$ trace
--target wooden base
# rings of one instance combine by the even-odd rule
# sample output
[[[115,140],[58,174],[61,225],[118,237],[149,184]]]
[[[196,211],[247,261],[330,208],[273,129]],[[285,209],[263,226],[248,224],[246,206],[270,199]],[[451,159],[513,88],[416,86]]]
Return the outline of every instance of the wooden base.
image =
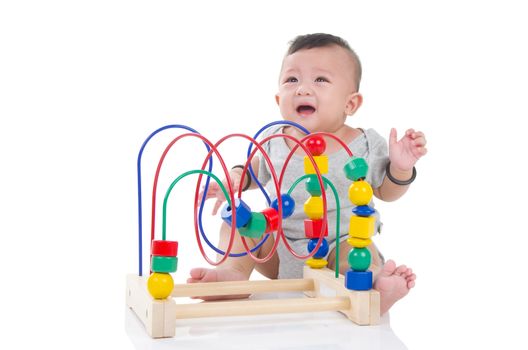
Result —
[[[380,322],[380,293],[374,290],[366,291],[349,291],[344,286],[344,277],[335,278],[334,272],[328,269],[311,269],[305,266],[303,279],[270,280],[266,281],[239,281],[208,283],[184,284],[176,284],[171,297],[213,296],[221,295],[250,294],[273,292],[282,292],[303,291],[309,298],[303,298],[275,300],[237,300],[216,302],[212,301],[195,304],[176,304],[173,298],[162,300],[156,300],[151,297],[146,288],[147,277],[132,275],[127,275],[127,306],[134,311],[145,326],[148,334],[154,338],[171,337],[175,335],[175,327],[176,319],[187,318],[285,313],[325,311],[340,311],[351,320],[359,325],[374,325]]]

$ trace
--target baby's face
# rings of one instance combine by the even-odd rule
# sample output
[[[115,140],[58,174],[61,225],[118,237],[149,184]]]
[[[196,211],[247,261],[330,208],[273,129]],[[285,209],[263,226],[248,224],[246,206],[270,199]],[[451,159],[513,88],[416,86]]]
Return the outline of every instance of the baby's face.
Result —
[[[299,123],[312,132],[322,131],[329,132],[334,132],[343,126],[350,107],[349,98],[356,93],[355,71],[352,59],[346,50],[338,46],[330,46],[301,50],[285,57],[279,79],[279,90],[276,97],[283,119]]]

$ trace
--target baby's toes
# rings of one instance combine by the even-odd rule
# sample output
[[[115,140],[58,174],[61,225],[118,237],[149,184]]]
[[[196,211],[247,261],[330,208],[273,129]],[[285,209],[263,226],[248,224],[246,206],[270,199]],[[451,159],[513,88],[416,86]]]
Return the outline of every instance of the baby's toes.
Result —
[[[399,265],[401,266],[397,267],[394,273],[396,275],[400,276],[404,276],[406,272],[409,269],[405,266],[407,265]]]

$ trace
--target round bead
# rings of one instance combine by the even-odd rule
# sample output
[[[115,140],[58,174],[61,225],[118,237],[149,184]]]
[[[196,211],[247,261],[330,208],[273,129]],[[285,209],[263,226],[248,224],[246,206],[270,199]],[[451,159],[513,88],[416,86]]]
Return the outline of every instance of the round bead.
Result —
[[[323,154],[326,148],[326,143],[323,137],[318,135],[316,135],[311,137],[306,141],[306,145],[308,149],[313,156],[319,156],[319,155]]]
[[[309,192],[311,196],[321,196],[322,194],[321,188],[318,179],[317,175],[310,175],[305,183],[306,188],[307,192]],[[326,184],[322,178],[324,186],[325,190],[326,190],[328,186],[327,183]]]
[[[279,218],[277,210],[274,208],[270,207],[265,209],[261,212],[264,216],[266,220],[267,225],[266,226],[266,231],[264,232],[273,232],[277,230],[278,228],[278,220]]]
[[[240,235],[251,238],[259,238],[263,235],[266,230],[267,224],[265,216],[261,213],[256,212],[252,212],[251,217],[248,223],[244,226],[238,229]]]
[[[345,287],[350,290],[368,290],[372,289],[372,271],[359,272],[348,270],[345,274]]]
[[[348,160],[343,169],[346,177],[352,181],[356,181],[362,179],[366,177],[368,172],[368,166],[366,161],[362,158],[353,156]]]
[[[329,248],[328,242],[323,238],[320,246],[318,250],[313,256],[313,258],[323,258],[328,254]],[[308,243],[308,251],[311,253],[315,248],[319,239],[311,239]]]
[[[295,207],[295,202],[293,198],[288,194],[284,193],[285,194],[281,194],[282,206],[283,211],[282,212],[282,218],[284,219],[289,217],[294,213]],[[278,200],[274,199],[270,206],[278,211]]]
[[[151,255],[158,256],[162,256],[173,257],[177,256],[178,246],[178,242],[176,241],[157,240],[153,240],[151,246]]]
[[[368,205],[372,199],[373,193],[372,188],[368,182],[364,181],[355,181],[350,185],[348,194],[351,202],[357,206]]]
[[[235,198],[235,206],[237,215],[236,218],[236,227],[239,228],[247,224],[251,217],[251,210],[249,206],[240,198]],[[223,208],[221,213],[221,217],[230,227],[232,224],[232,209],[230,205],[226,204]]]
[[[178,259],[177,257],[152,256],[151,259],[151,270],[154,272],[168,273],[172,272],[176,272]]]
[[[366,271],[370,267],[371,261],[371,256],[370,251],[366,248],[355,248],[349,251],[348,258],[348,263],[352,270],[357,271]]]
[[[358,206],[353,209],[352,208],[352,212],[358,216],[363,217],[368,217],[375,213],[375,210],[367,205],[360,205],[362,206]]]
[[[305,263],[311,268],[314,269],[318,269],[323,268],[328,265],[328,261],[324,259],[320,259],[308,258]]]
[[[370,239],[366,239],[350,237],[350,238],[346,239],[349,244],[350,245],[357,248],[363,248],[369,246],[372,242],[372,240]]]
[[[172,291],[174,287],[174,283],[171,275],[167,273],[158,273],[154,272],[149,276],[147,283],[147,288],[152,297],[156,299],[164,299],[171,295]]]

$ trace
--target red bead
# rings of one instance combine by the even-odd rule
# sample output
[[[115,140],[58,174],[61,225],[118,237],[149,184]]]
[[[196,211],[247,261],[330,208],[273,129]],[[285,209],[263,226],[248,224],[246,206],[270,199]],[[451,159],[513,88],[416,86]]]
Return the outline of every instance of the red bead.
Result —
[[[318,238],[320,238],[323,221],[323,219],[318,219],[314,220],[310,219],[305,219],[304,221],[305,233],[306,237],[311,239]],[[328,236],[328,223],[324,232],[324,237]]]
[[[308,149],[313,156],[317,156],[322,155],[325,151],[326,147],[326,143],[323,137],[321,136],[316,136],[318,135],[310,137],[306,142],[306,145]]]
[[[278,227],[278,220],[279,216],[277,210],[271,207],[264,209],[261,213],[265,216],[267,224],[265,233],[277,231]]]
[[[157,240],[153,240],[151,246],[151,254],[152,256],[175,257],[177,256],[178,246],[178,242],[176,241]]]

